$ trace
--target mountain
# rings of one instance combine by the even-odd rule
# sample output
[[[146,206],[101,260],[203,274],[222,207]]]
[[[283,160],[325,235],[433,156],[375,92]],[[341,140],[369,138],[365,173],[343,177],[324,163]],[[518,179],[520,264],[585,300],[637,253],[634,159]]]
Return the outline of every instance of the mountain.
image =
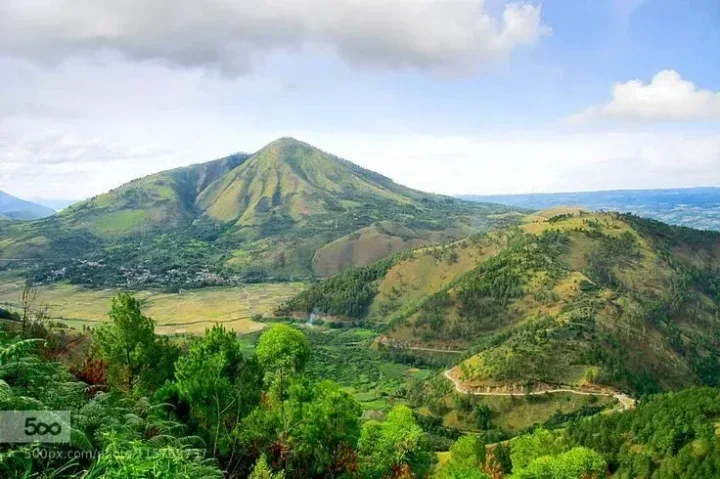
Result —
[[[46,217],[53,215],[56,212],[50,208],[28,201],[20,199],[0,190],[0,219],[15,220],[33,220]]]
[[[369,264],[387,254],[435,242],[452,241],[469,234],[518,221],[521,215],[517,209],[499,205],[474,203],[416,191],[397,184],[390,179],[291,138],[278,139],[253,154],[237,154],[210,162],[163,172],[135,180],[109,192],[74,205],[47,220],[4,228],[0,234],[0,256],[32,259],[31,275],[38,281],[69,280],[80,284],[98,285],[187,287],[230,282],[299,279],[330,275],[350,266]]]
[[[62,223],[67,227],[89,231],[101,238],[115,238],[155,230],[165,230],[178,227],[195,219],[201,212],[196,203],[198,195],[209,186],[246,161],[250,155],[239,153],[218,160],[162,172],[132,181],[109,192],[71,206],[61,212]]]
[[[477,195],[469,195],[459,197],[470,201],[493,202],[536,210],[540,210],[568,204],[577,205],[595,211],[616,211],[633,213],[637,215],[662,221],[666,223],[700,229],[720,231],[720,188],[706,187],[704,188],[636,190],[623,190],[588,192],[481,196]]]
[[[302,292],[278,312],[289,316],[313,312],[332,321],[347,319],[384,330],[378,346],[396,354],[428,356],[422,349],[464,351],[448,374],[466,387],[501,391],[514,387],[547,388],[548,384],[570,387],[612,387],[643,393],[701,384],[720,386],[720,234],[673,226],[628,214],[592,213],[575,208],[557,208],[527,217],[521,226],[479,235],[444,246],[424,248],[361,268],[349,269]]]
[[[429,201],[434,196],[414,191],[396,184],[388,178],[331,155],[291,138],[283,138],[266,146],[245,163],[201,193],[198,205],[212,217],[221,221],[235,221],[240,226],[251,226],[260,224],[273,215],[281,215],[296,221],[310,215],[322,214],[348,207],[359,207],[368,201],[382,201],[419,206],[421,201]]]

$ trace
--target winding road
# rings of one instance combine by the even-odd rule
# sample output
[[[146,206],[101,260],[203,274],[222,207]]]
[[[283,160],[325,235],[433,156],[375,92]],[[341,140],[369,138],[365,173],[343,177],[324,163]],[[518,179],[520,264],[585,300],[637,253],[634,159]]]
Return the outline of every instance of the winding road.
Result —
[[[587,391],[565,388],[552,389],[540,391],[524,393],[502,392],[487,392],[473,391],[462,387],[459,380],[455,378],[450,374],[451,370],[446,370],[443,375],[453,383],[456,391],[462,394],[466,394],[478,396],[511,396],[542,395],[548,393],[568,393],[589,396],[593,396],[614,397],[620,404],[620,410],[625,411],[634,409],[636,401],[626,394],[616,391],[601,392]]]
[[[453,383],[456,391],[462,394],[481,396],[509,396],[542,395],[548,393],[567,393],[579,395],[590,396],[612,397],[616,399],[620,406],[618,410],[623,411],[634,409],[636,405],[636,400],[624,393],[617,391],[610,390],[602,391],[596,391],[580,390],[568,388],[559,388],[525,393],[503,392],[489,392],[473,391],[462,387],[460,381],[450,374],[451,370],[446,370],[443,375]],[[394,344],[384,339],[380,339],[378,343],[395,348],[411,350],[444,353],[453,353],[460,354],[466,351],[428,348],[400,345]]]

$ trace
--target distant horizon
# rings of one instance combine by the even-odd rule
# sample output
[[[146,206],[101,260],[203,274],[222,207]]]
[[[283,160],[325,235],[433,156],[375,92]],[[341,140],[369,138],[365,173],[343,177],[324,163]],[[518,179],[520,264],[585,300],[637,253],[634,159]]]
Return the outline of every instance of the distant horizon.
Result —
[[[22,196],[41,198],[89,198],[140,176],[216,158],[238,149],[255,151],[276,138],[292,136],[414,189],[442,194],[511,194],[681,188],[720,183],[720,63],[710,61],[720,50],[720,5],[717,0],[696,0],[691,7],[680,0],[619,0],[572,2],[529,0],[396,1],[334,2],[329,1],[224,3],[195,1],[189,14],[182,9],[168,9],[164,0],[149,0],[139,7],[122,2],[102,2],[67,8],[64,2],[20,2],[0,17],[0,71],[9,72],[0,79],[0,189]]]
[[[694,190],[720,190],[720,186],[693,186],[689,187],[647,188],[629,188],[598,190],[576,191],[561,191],[539,192],[487,194],[479,193],[466,193],[454,194],[436,193],[460,199],[465,199],[470,197],[485,198],[508,197],[535,196],[546,196],[566,194],[583,194],[625,192],[679,191]],[[53,209],[57,212],[73,204],[90,199],[93,196],[75,199],[52,198],[32,197],[22,197],[6,190],[0,190],[11,195],[21,199],[39,204]]]
[[[467,193],[450,195],[458,198],[475,196],[476,197],[498,197],[521,196],[544,195],[577,194],[607,193],[620,192],[629,192],[640,191],[644,192],[661,191],[699,190],[702,189],[713,189],[720,190],[720,185],[716,186],[699,186],[677,187],[672,187],[656,188],[652,187],[644,188],[627,188],[609,189],[574,191],[560,191],[538,192],[486,194],[479,194]]]

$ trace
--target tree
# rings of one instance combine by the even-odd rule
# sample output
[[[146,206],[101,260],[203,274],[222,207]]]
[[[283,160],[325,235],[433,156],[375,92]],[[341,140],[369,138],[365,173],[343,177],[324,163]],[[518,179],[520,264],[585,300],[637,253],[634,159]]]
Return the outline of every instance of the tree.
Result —
[[[259,376],[257,368],[243,358],[240,346],[234,333],[226,330],[219,324],[205,332],[204,336],[192,343],[187,353],[178,359],[175,369],[175,382],[179,397],[190,405],[191,413],[211,443],[213,454],[218,453],[218,444],[222,445],[222,454],[228,454],[231,429],[259,402]]]
[[[35,286],[28,280],[23,287],[19,297],[21,313],[20,312],[21,329],[24,334],[33,334],[28,330],[35,324],[43,326],[43,321],[48,317],[48,306],[39,304],[41,297],[41,292],[39,288]]]
[[[286,400],[265,401],[248,416],[236,430],[235,434],[245,450],[263,451],[275,467],[283,469],[292,477],[314,477],[325,474],[336,475],[355,471],[356,462],[354,453],[360,433],[360,421],[361,409],[358,403],[335,383],[331,381],[314,382],[305,377],[297,377],[290,380]]]
[[[493,478],[497,476],[501,477],[505,474],[509,474],[512,470],[512,463],[510,455],[510,447],[504,443],[499,443],[493,448],[491,450],[486,459],[486,470],[490,473]]]
[[[414,475],[421,478],[428,470],[431,463],[428,438],[425,433],[417,424],[410,409],[402,404],[391,409],[384,423],[372,420],[367,422],[363,425],[358,446],[361,477],[376,478],[406,476]]]
[[[565,450],[565,446],[560,438],[545,429],[539,429],[531,434],[527,434],[519,437],[512,442],[511,453],[512,467],[514,471],[524,468],[532,461],[537,458],[544,456],[550,456],[560,454]]]
[[[278,395],[279,400],[283,401],[288,379],[291,375],[302,372],[310,356],[310,344],[302,332],[289,326],[281,324],[275,324],[261,335],[256,348],[255,353],[261,366],[266,374],[266,379]]]
[[[260,457],[256,463],[250,475],[249,474],[249,479],[284,479],[285,477],[284,472],[274,473],[268,464],[264,454],[260,456]]]
[[[143,369],[137,383],[143,391],[152,391],[156,389],[167,381],[172,380],[174,376],[175,364],[180,355],[180,348],[171,341],[169,337],[155,335],[153,343],[149,345],[144,356],[145,360],[149,367]]]
[[[312,386],[311,394],[306,396],[303,401],[291,401],[293,413],[293,426],[290,431],[289,441],[293,446],[293,452],[297,457],[295,462],[309,466],[310,472],[316,474],[331,472],[340,474],[355,467],[353,453],[360,435],[360,425],[361,407],[353,398],[332,381],[323,381]]]
[[[140,301],[128,293],[119,293],[112,301],[108,324],[103,325],[95,332],[94,339],[101,355],[109,364],[109,372],[112,379],[119,383],[124,382],[127,389],[132,389],[142,374],[146,371],[151,369],[155,366],[147,360],[155,345],[154,320],[142,314]]]
[[[39,295],[39,289],[35,287],[28,281],[24,286],[20,294],[21,314],[21,321],[22,331],[25,332],[30,321],[30,315]]]
[[[604,460],[600,454],[592,450],[580,447],[556,456],[543,456],[533,460],[524,469],[514,470],[513,479],[536,479],[540,478],[561,479],[576,479],[580,478],[593,479],[600,479],[606,476],[607,466]]]
[[[446,463],[440,468],[437,475],[437,479],[488,479],[488,475],[482,472],[485,461],[485,445],[477,436],[467,435],[458,439],[450,448],[450,457]]]
[[[475,416],[476,426],[481,430],[486,430],[490,429],[491,423],[490,424],[492,413],[492,411],[488,405],[484,404],[477,404],[475,408]]]

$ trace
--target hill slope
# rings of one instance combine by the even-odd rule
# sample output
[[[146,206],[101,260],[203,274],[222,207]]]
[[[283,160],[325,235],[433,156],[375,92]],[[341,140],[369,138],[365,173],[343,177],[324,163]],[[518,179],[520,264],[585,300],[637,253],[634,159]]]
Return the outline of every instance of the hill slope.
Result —
[[[53,215],[56,212],[50,208],[28,201],[20,199],[0,190],[0,219],[17,220],[35,220]]]
[[[323,152],[306,144],[290,138],[283,138],[268,145],[257,153],[248,161],[225,176],[202,193],[197,204],[213,218],[223,221],[237,221],[239,226],[247,226],[257,224],[272,215],[282,215],[297,221],[308,215],[340,210],[350,206],[359,206],[368,201],[385,201],[408,204],[431,199],[432,195],[423,194],[395,184],[389,179]]]
[[[466,350],[464,358],[450,373],[468,388],[504,389],[516,385],[614,386],[644,392],[697,384],[720,385],[720,234],[675,227],[629,215],[577,213],[545,217],[536,214],[519,228],[482,235],[444,247],[429,248],[358,270],[349,270],[300,294],[288,304],[287,311],[313,311],[365,321],[384,329],[383,346],[408,351],[408,347]]]
[[[247,160],[250,155],[239,153],[218,160],[162,172],[132,181],[109,192],[66,208],[61,214],[64,225],[75,229],[85,229],[102,238],[113,238],[155,229],[166,229],[178,226],[198,216],[199,210],[196,206],[197,196],[211,184]]]
[[[35,223],[4,228],[0,235],[0,256],[29,259],[35,265],[31,274],[39,281],[66,279],[76,283],[100,285],[188,287],[229,282],[308,278],[334,273],[348,266],[368,264],[389,253],[434,242],[452,240],[476,231],[517,221],[520,216],[514,209],[498,205],[477,204],[420,192],[402,186],[385,177],[290,138],[279,139],[252,155],[240,154],[203,164],[163,172],[130,182],[110,192],[72,206],[52,218]]]
[[[460,196],[464,200],[485,202],[493,202],[536,210],[571,204],[580,206],[596,211],[613,211],[626,212],[676,225],[708,230],[720,230],[720,188],[714,187],[646,190],[625,190],[567,193],[553,193],[485,196],[473,195]]]

